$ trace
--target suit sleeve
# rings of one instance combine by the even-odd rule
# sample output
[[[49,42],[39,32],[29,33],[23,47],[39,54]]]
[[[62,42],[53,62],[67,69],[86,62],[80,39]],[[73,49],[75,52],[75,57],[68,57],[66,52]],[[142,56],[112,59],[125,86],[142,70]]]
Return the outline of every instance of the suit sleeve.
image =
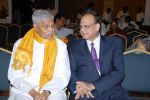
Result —
[[[124,72],[125,74],[124,69],[123,55],[122,48],[122,44],[121,40],[117,39],[114,41],[115,43],[113,55],[113,59],[109,59],[112,60],[113,63],[111,64],[112,66],[112,71],[111,71],[97,80],[93,82],[93,84],[98,92],[99,96],[100,95],[108,90],[109,90],[115,86],[119,84],[120,84],[120,83],[124,76]]]
[[[77,69],[75,60],[71,49],[69,45],[68,46],[68,50],[70,63],[71,73],[71,77],[70,81],[69,86],[68,86],[72,93],[74,93],[76,90],[76,82],[79,81],[77,77]]]

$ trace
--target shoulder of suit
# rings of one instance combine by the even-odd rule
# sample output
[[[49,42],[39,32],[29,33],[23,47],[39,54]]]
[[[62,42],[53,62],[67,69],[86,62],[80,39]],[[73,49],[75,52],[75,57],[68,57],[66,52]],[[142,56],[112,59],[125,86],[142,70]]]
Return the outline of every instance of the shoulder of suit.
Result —
[[[111,40],[118,40],[119,38],[118,37],[108,36],[101,36],[102,39]]]
[[[85,41],[85,40],[81,38],[81,39],[74,40],[76,41],[70,44],[67,45],[72,46],[77,46],[82,45]]]
[[[116,43],[114,42],[119,43],[120,43],[121,39],[117,37],[107,36],[102,36],[101,39],[105,42]]]

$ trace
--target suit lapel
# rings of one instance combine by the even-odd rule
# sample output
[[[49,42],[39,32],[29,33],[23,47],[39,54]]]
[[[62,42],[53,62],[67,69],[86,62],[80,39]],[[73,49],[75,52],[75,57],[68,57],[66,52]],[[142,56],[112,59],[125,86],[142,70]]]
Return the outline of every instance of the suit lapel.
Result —
[[[97,72],[96,66],[93,60],[89,49],[87,43],[85,39],[83,43],[83,48],[87,56],[87,59],[91,65],[89,65],[94,67],[96,72]]]
[[[105,52],[107,51],[107,42],[105,38],[106,37],[101,36],[100,43],[100,50],[99,48],[100,52],[99,55],[99,59],[101,67],[100,72],[101,70],[101,75],[103,75],[103,68],[104,70],[103,65]],[[91,54],[87,45],[86,40],[85,40],[81,43],[83,43],[82,46],[83,44],[83,48],[85,52],[87,55],[87,59],[91,65],[89,66],[93,66],[96,72],[98,72],[96,68],[96,66],[92,58]]]
[[[106,45],[106,41],[105,37],[101,36],[100,43],[100,51],[99,56],[100,66],[101,70],[100,68],[101,74],[102,76],[103,73],[103,68],[104,56],[105,52],[107,49]]]
[[[85,50],[85,52],[88,54],[86,55],[90,56],[90,52],[86,42],[86,40],[83,41],[83,46]],[[91,57],[89,57],[89,58],[90,58]]]

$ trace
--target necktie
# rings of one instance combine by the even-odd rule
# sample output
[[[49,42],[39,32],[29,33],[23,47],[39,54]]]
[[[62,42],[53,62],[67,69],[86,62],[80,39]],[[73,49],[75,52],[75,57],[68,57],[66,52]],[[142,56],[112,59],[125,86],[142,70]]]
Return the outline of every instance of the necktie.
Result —
[[[97,70],[100,71],[100,65],[99,60],[97,56],[96,51],[94,47],[94,43],[92,41],[91,46],[91,53],[93,60],[95,63]]]

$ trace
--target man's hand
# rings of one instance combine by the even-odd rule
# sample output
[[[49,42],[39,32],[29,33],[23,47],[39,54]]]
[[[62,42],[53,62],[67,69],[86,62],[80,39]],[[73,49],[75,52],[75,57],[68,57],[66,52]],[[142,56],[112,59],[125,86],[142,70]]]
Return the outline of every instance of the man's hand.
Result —
[[[50,94],[50,92],[49,92],[46,90],[42,92],[40,96],[40,100],[47,100],[47,99]]]
[[[35,100],[40,100],[40,94],[36,91],[33,89],[29,91],[29,93],[33,98]]]
[[[85,83],[85,86],[86,84],[88,88],[89,86],[90,91],[91,91],[95,90],[95,86],[91,83]]]
[[[94,85],[90,83],[80,82],[82,81],[78,82],[77,83],[76,87],[77,93],[75,99],[76,100],[80,98],[80,97],[84,97],[85,94],[87,97],[87,98],[91,98],[89,97],[93,98],[94,98],[94,97],[91,92],[91,91],[95,89]]]
[[[82,87],[85,89],[90,90],[88,91],[92,91],[95,90],[95,86],[91,83],[81,82],[82,81],[78,82],[77,83],[76,90],[77,88],[77,90]]]
[[[77,92],[76,97],[75,95],[75,100],[77,100],[81,97],[84,97],[85,93],[84,95],[84,89],[82,87],[78,89]]]

